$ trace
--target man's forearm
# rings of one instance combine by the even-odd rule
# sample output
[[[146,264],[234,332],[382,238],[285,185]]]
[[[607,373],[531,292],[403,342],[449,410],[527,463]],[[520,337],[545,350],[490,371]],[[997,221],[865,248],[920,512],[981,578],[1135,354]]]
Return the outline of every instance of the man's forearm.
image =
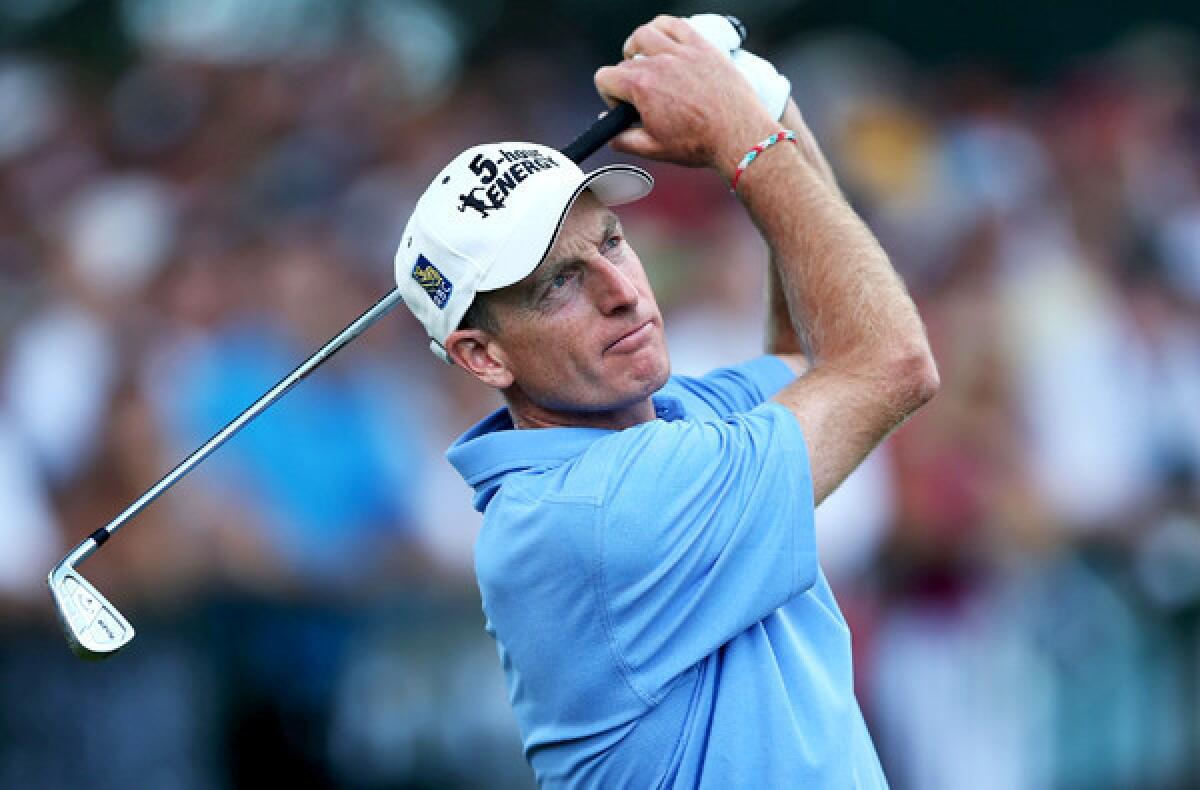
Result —
[[[816,363],[870,361],[908,351],[913,344],[926,351],[924,330],[911,299],[874,236],[843,199],[827,170],[828,165],[805,129],[795,147],[780,143],[767,150],[743,175],[738,186],[738,195],[770,246],[772,261],[798,333]]]
[[[787,304],[787,298],[779,271],[780,263],[775,249],[771,246],[767,274],[767,321],[765,329],[765,349],[767,353],[782,355],[800,355],[809,356],[809,348],[806,339],[797,333],[797,328]],[[789,98],[780,122],[783,127],[795,131],[803,147],[802,151],[829,186],[840,194],[833,171],[805,123],[795,102]]]
[[[798,355],[808,357],[809,353],[805,341],[798,335],[790,311],[773,251],[769,260],[766,283],[767,316],[764,336],[764,349],[766,353],[777,355]]]
[[[888,432],[934,393],[938,381],[921,320],[900,279],[873,235],[840,194],[824,159],[798,113],[784,120],[797,131],[797,145],[776,144],[763,153],[741,176],[737,193],[770,246],[776,288],[771,321],[781,348],[793,343],[803,348],[814,367],[775,398],[795,412],[811,448],[815,495],[820,502]],[[794,335],[790,339],[777,328],[783,306],[792,319]],[[732,171],[718,168],[729,179]]]

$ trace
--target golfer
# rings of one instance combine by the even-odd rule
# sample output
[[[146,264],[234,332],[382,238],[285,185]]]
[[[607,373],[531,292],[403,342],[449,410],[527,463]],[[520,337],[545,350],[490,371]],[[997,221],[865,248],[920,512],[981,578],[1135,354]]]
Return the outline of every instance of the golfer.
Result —
[[[934,394],[939,382],[921,320],[887,256],[844,199],[793,103],[778,121],[734,62],[679,19],[661,16],[629,37],[621,63],[598,70],[595,83],[603,97],[635,104],[643,125],[614,139],[618,151],[676,164],[708,168],[730,185],[769,245],[770,310],[765,356],[697,378],[671,376],[660,311],[640,260],[611,208],[647,194],[651,177],[633,165],[613,165],[586,175],[558,152],[532,143],[500,143],[471,148],[442,170],[419,201],[396,253],[397,276],[406,302],[426,329],[435,352],[503,395],[507,405],[469,430],[447,453],[485,514],[474,557],[488,632],[495,638],[528,759],[541,786],[577,788],[878,788],[887,786],[853,691],[850,633],[819,567],[814,536],[814,509],[885,435]]]

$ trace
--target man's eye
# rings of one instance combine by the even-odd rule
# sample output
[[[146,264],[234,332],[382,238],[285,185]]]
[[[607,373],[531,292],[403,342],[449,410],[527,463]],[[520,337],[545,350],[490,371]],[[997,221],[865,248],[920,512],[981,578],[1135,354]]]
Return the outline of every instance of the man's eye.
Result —
[[[614,235],[605,240],[602,246],[603,251],[607,252],[612,250],[619,246],[621,239],[620,237]]]
[[[555,295],[556,291],[564,290],[569,284],[575,273],[570,269],[556,273],[547,283],[541,297],[542,299]]]

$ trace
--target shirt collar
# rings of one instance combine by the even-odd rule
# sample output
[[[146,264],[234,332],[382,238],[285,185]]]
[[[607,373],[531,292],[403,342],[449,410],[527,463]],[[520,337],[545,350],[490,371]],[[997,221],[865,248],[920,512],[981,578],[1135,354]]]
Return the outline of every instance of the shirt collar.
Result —
[[[551,468],[579,455],[594,441],[614,431],[608,429],[577,427],[569,427],[515,430],[508,409],[502,408],[490,414],[457,439],[447,451],[446,458],[476,491],[475,508],[481,512],[508,474],[542,468]],[[677,397],[658,394],[652,397],[657,419],[674,420],[685,416],[683,404]]]

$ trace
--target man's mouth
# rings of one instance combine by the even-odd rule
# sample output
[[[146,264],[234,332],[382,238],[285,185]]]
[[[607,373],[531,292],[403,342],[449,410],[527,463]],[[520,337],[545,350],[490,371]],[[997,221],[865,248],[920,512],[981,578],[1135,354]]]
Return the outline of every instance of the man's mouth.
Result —
[[[636,350],[649,340],[653,329],[653,319],[642,323],[607,346],[604,353],[626,353]]]

